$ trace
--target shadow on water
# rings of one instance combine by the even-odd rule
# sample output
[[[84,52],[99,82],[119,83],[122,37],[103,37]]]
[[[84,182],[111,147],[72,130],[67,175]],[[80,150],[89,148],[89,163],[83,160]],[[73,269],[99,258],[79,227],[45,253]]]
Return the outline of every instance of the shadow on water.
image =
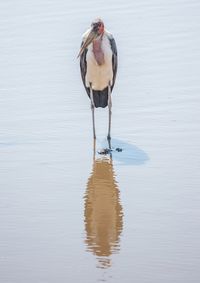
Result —
[[[134,145],[118,139],[112,139],[112,146],[111,144],[112,152],[112,159],[115,161],[119,162],[119,164],[124,165],[141,165],[148,161],[149,159],[147,153],[135,145]],[[101,143],[101,147],[106,147],[107,145],[107,140],[106,140]],[[116,151],[116,148],[120,148],[122,151],[120,152]]]
[[[85,196],[84,215],[86,239],[87,250],[93,253],[96,257],[98,262],[97,267],[106,269],[111,266],[111,255],[114,253],[118,253],[120,249],[120,236],[123,226],[123,209],[120,203],[119,190],[116,180],[111,156],[104,156],[96,159],[95,154],[94,154],[92,170],[90,177],[88,179]]]

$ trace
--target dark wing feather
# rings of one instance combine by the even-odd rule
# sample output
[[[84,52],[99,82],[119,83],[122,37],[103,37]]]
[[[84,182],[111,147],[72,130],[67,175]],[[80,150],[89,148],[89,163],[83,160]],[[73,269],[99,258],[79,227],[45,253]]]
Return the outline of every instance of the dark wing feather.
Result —
[[[111,49],[113,53],[112,57],[112,61],[113,75],[113,82],[111,86],[111,90],[113,89],[115,82],[117,71],[118,64],[117,53],[117,48],[116,43],[112,35],[110,33],[108,37],[108,38],[110,42]]]
[[[80,67],[82,80],[85,88],[88,95],[89,96],[90,96],[90,92],[89,88],[86,87],[85,80],[87,69],[87,63],[86,61],[87,47],[83,52],[80,57]],[[82,46],[84,42],[85,41],[82,41],[81,46],[82,48]]]

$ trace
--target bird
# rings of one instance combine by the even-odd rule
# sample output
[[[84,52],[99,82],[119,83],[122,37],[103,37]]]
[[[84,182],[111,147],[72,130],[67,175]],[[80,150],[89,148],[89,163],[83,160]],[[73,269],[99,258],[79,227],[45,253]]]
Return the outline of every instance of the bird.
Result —
[[[104,24],[101,18],[97,18],[91,23],[91,27],[83,34],[82,39],[80,50],[78,54],[78,59],[80,56],[80,68],[82,80],[86,91],[91,103],[92,116],[93,130],[93,138],[96,139],[95,120],[95,108],[101,107],[104,108],[108,106],[109,119],[108,122],[108,131],[107,138],[109,142],[111,139],[111,121],[112,111],[111,113],[112,105],[111,94],[115,83],[118,65],[118,61],[117,48],[115,40],[113,36],[109,31],[105,29]]]

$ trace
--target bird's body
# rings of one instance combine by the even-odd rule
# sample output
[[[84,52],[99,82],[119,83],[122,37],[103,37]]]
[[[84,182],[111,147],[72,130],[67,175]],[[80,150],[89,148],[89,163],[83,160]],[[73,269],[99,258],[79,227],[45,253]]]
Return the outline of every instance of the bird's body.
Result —
[[[95,133],[94,116],[94,108],[101,107],[109,106],[109,129],[108,138],[110,138],[111,111],[111,93],[114,86],[117,70],[117,50],[116,46],[115,41],[111,33],[104,29],[104,23],[99,19],[92,23],[92,28],[88,30],[84,33],[80,53],[79,51],[80,61],[80,65],[82,80],[85,87],[87,93],[91,101],[91,105],[93,112],[93,122],[94,138],[96,137]]]
[[[109,34],[105,31],[103,35],[98,39],[97,39],[95,43],[91,43],[88,47],[88,50],[82,56],[86,55],[87,69],[87,70],[84,83],[85,83],[86,87],[90,88],[90,82],[92,85],[92,89],[95,90],[101,90],[105,89],[110,81],[112,85],[113,76],[112,61],[112,51],[110,47]]]

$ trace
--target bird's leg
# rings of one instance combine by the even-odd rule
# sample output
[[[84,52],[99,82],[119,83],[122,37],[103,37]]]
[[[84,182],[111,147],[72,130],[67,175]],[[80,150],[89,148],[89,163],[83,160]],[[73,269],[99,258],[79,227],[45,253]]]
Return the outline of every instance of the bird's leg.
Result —
[[[110,83],[109,81],[108,90],[108,101],[109,117],[108,132],[108,137],[107,135],[108,142],[111,138],[111,134],[110,136],[111,128],[111,117],[112,113],[111,110],[112,106],[111,93],[111,88]]]
[[[112,149],[111,142],[111,138],[107,138],[108,143],[108,147],[111,152]]]
[[[91,83],[90,85],[90,95],[91,105],[92,115],[93,129],[93,138],[96,139],[95,126],[95,117],[94,113],[95,107],[93,97],[93,93]]]
[[[96,158],[96,139],[94,139],[93,142],[93,162],[95,162]]]

